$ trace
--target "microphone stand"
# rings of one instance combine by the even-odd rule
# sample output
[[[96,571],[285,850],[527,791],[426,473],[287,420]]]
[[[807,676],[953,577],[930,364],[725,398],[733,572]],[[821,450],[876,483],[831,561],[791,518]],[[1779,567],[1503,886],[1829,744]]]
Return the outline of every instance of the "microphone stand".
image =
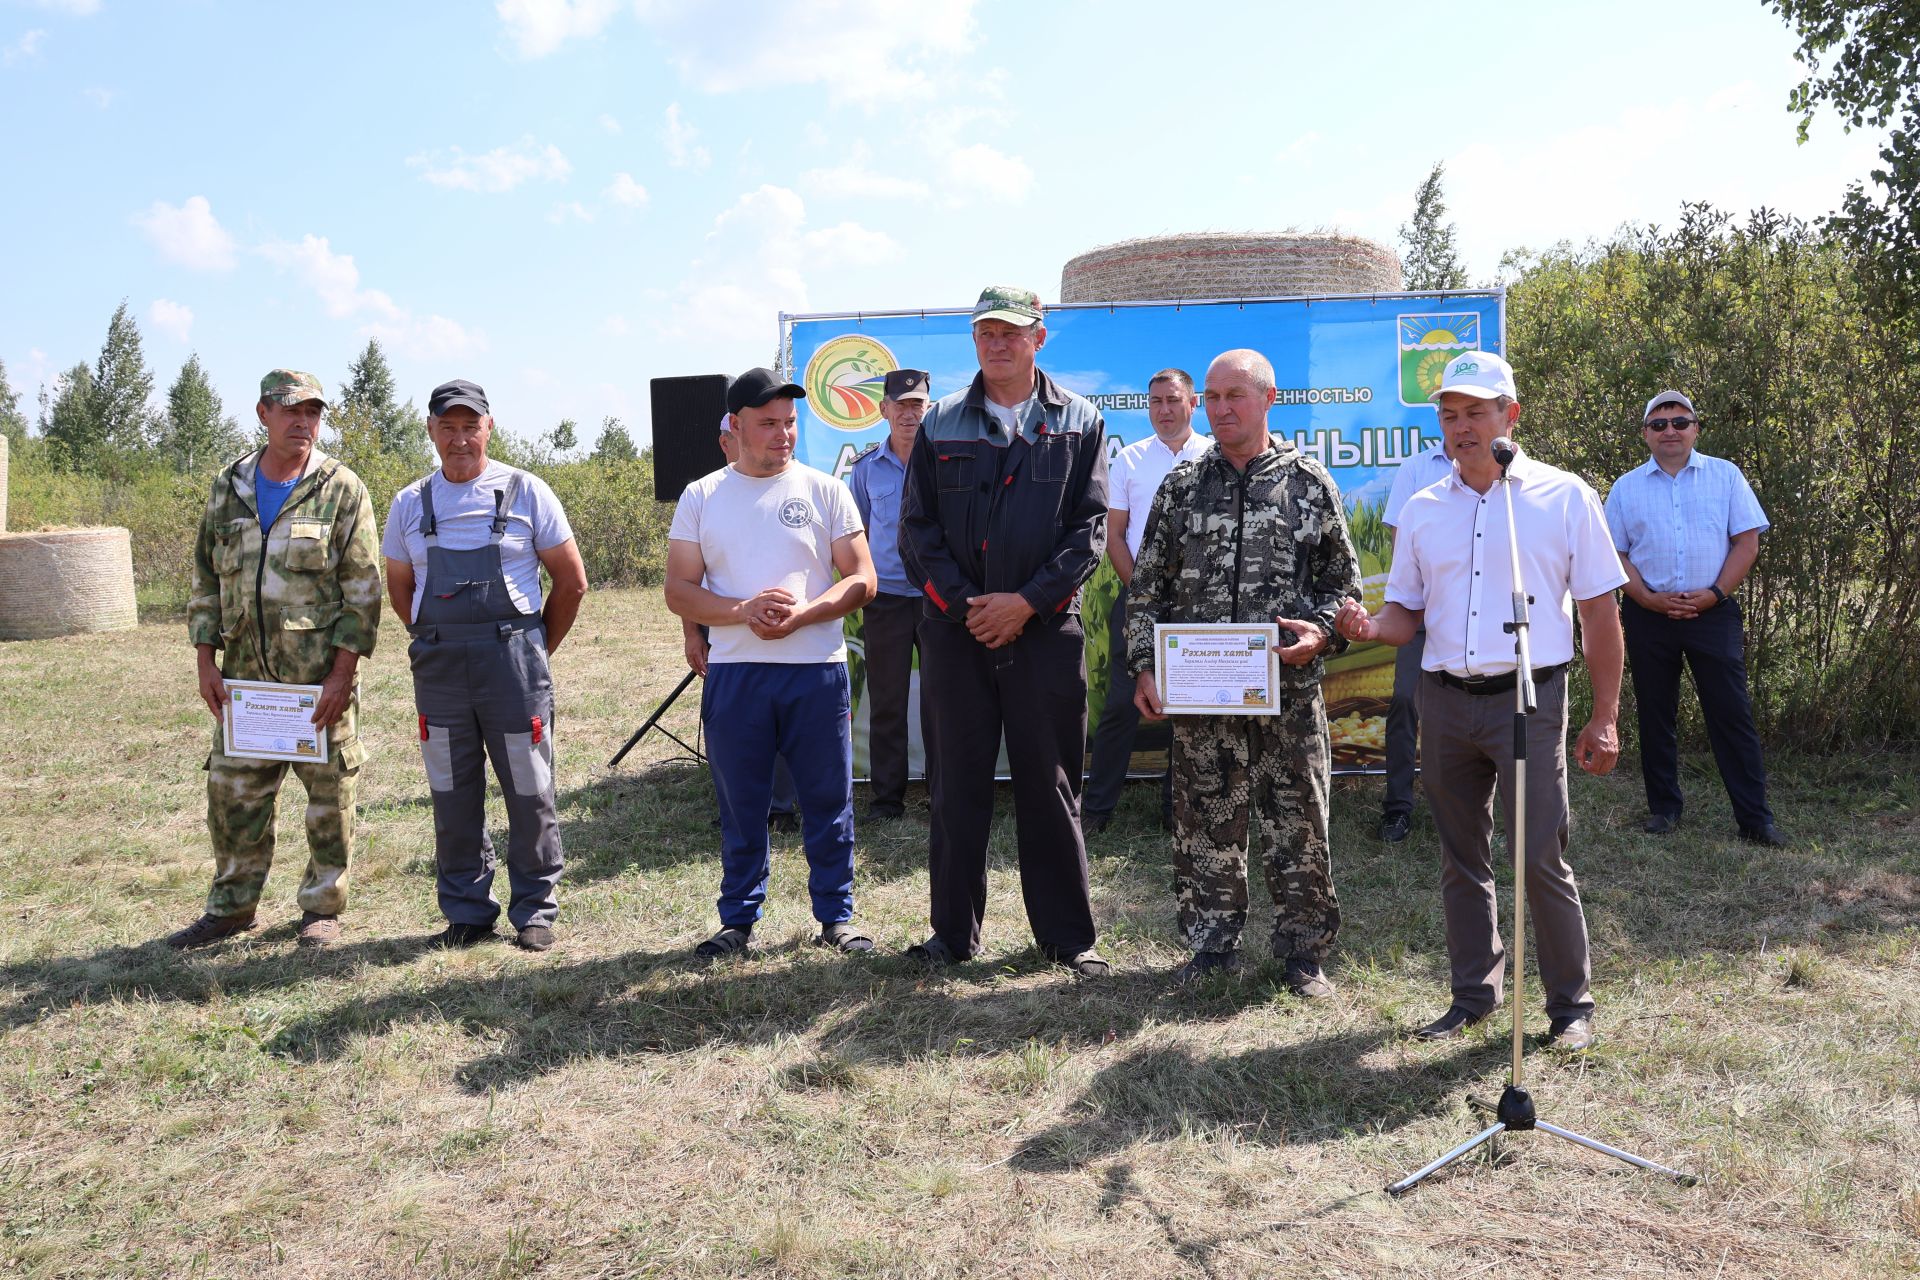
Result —
[[[1513,619],[1502,627],[1515,637],[1516,668],[1513,749],[1513,792],[1509,836],[1514,861],[1511,1078],[1494,1110],[1495,1124],[1384,1190],[1397,1197],[1507,1131],[1520,1132],[1536,1129],[1649,1171],[1666,1175],[1688,1186],[1697,1182],[1697,1178],[1539,1119],[1531,1095],[1523,1084],[1523,1035],[1526,897],[1527,721],[1538,705],[1530,658],[1530,599],[1522,583],[1509,468],[1516,454],[1511,441],[1502,436],[1490,449],[1501,470],[1500,486],[1505,490]],[[1486,1103],[1472,1100],[1483,1111]]]

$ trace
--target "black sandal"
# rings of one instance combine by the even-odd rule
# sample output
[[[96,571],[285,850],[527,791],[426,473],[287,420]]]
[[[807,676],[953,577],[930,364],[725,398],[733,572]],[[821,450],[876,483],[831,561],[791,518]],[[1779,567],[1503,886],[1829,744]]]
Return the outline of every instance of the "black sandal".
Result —
[[[724,927],[693,950],[695,959],[705,962],[742,953],[749,949],[751,941],[751,928]]]
[[[936,966],[949,966],[960,962],[960,959],[937,934],[920,943],[910,946],[905,953],[908,958]]]
[[[833,948],[845,953],[867,953],[874,950],[874,942],[849,922],[843,921],[823,925],[820,933],[815,940],[816,945]]]

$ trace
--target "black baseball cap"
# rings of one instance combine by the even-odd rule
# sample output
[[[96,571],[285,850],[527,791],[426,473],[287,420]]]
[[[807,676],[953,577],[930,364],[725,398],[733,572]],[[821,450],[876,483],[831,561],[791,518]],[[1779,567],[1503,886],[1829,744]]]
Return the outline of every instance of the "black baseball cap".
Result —
[[[466,379],[457,379],[441,384],[432,391],[428,403],[428,414],[438,417],[451,407],[462,406],[470,408],[482,416],[490,416],[490,409],[486,394],[478,384]]]
[[[784,382],[770,370],[763,367],[755,367],[736,377],[728,388],[727,401],[729,413],[736,414],[747,408],[763,406],[775,398],[805,399],[806,395],[804,388],[789,382]]]

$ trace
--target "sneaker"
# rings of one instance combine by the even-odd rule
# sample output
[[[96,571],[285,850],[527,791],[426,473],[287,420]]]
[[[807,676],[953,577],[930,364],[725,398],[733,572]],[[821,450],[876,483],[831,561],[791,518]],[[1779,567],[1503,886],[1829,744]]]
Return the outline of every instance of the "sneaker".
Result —
[[[555,940],[553,929],[542,925],[529,925],[519,929],[516,934],[515,944],[526,951],[543,952],[552,948]]]
[[[322,914],[309,911],[304,913],[296,935],[297,945],[310,948],[322,947],[338,941],[342,930],[336,914]]]
[[[251,929],[255,928],[255,912],[246,912],[225,916],[205,914],[192,924],[168,936],[165,941],[170,948],[184,950],[207,946]]]
[[[1408,839],[1410,832],[1410,814],[1394,814],[1383,817],[1378,828],[1378,839],[1388,843],[1400,843]]]
[[[1288,989],[1296,996],[1308,1000],[1330,997],[1335,990],[1317,963],[1308,959],[1291,957],[1286,961],[1285,980]]]
[[[1241,960],[1237,950],[1222,951],[1201,951],[1194,953],[1191,959],[1176,972],[1175,983],[1183,986],[1201,982],[1214,973],[1234,975],[1241,971]]]
[[[464,949],[492,940],[497,937],[491,924],[481,925],[449,923],[445,929],[430,939],[431,945],[443,949]]]
[[[1580,1053],[1590,1049],[1596,1039],[1590,1017],[1560,1017],[1553,1020],[1550,1026],[1548,1048],[1559,1053]]]

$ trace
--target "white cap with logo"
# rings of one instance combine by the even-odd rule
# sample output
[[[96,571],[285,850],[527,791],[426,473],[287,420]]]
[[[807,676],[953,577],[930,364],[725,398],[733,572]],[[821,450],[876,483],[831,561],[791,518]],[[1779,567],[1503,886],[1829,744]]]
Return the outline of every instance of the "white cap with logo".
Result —
[[[1437,402],[1443,395],[1456,392],[1478,398],[1491,399],[1502,396],[1518,400],[1512,367],[1500,356],[1480,351],[1462,353],[1449,362],[1445,368],[1440,385],[1429,398]]]

